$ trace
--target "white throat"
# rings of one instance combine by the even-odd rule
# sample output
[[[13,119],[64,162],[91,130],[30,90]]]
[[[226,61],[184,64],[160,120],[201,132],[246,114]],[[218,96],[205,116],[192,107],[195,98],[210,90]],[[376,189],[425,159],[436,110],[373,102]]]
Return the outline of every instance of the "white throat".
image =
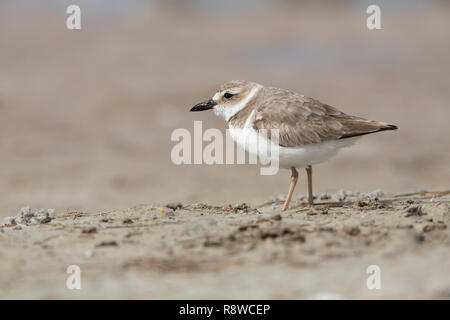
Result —
[[[247,97],[237,104],[233,106],[229,106],[217,105],[213,108],[215,114],[223,118],[227,121],[233,116],[244,108],[247,104],[256,94],[262,87],[261,85],[258,85],[251,90]],[[213,99],[215,98],[214,96]]]

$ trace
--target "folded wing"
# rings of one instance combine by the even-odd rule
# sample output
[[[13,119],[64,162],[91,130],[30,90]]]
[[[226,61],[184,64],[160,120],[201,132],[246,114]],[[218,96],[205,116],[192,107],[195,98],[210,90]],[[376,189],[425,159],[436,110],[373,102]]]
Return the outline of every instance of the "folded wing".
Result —
[[[329,141],[350,138],[387,130],[394,130],[398,127],[382,122],[369,120],[345,114],[333,107],[310,98],[286,90],[271,88],[271,92],[265,96],[254,115],[253,126],[255,130],[267,129],[269,135],[271,129],[279,129],[279,142],[280,146],[289,147],[297,147]]]

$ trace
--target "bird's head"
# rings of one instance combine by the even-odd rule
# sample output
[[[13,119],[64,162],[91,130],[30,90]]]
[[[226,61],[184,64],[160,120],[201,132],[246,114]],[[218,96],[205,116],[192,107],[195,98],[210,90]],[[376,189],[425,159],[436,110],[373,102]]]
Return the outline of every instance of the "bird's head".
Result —
[[[232,80],[222,85],[219,90],[215,93],[211,99],[200,103],[191,108],[190,111],[201,111],[213,109],[216,115],[223,117],[227,121],[235,114],[244,108],[250,100],[254,97],[256,93],[262,86],[254,82],[238,80]]]

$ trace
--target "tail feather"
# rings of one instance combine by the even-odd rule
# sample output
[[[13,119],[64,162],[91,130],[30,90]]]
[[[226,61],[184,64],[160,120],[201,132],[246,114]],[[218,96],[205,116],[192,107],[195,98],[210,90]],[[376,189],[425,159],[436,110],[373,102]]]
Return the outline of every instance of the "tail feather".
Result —
[[[382,126],[374,129],[374,130],[360,132],[356,132],[342,135],[339,139],[342,139],[354,137],[365,135],[379,132],[383,131],[392,130],[397,130],[398,128],[396,125],[386,124]]]

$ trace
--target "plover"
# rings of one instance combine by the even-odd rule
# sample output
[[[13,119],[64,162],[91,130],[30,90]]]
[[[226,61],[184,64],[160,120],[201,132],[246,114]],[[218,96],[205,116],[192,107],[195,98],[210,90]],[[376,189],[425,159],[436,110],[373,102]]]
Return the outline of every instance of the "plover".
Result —
[[[244,135],[258,135],[264,130],[278,129],[279,163],[280,168],[290,169],[292,173],[290,185],[286,199],[282,208],[283,212],[287,209],[298,179],[298,173],[297,169],[302,168],[306,170],[308,182],[308,203],[313,206],[312,177],[312,166],[325,161],[337,154],[340,149],[351,145],[363,135],[389,130],[396,130],[397,126],[382,122],[370,120],[346,114],[331,106],[297,93],[291,91],[273,87],[266,87],[255,82],[234,80],[223,84],[212,98],[191,108],[190,111],[202,111],[211,109],[219,116],[225,119],[233,139],[248,151],[248,145],[241,141],[246,141]]]

